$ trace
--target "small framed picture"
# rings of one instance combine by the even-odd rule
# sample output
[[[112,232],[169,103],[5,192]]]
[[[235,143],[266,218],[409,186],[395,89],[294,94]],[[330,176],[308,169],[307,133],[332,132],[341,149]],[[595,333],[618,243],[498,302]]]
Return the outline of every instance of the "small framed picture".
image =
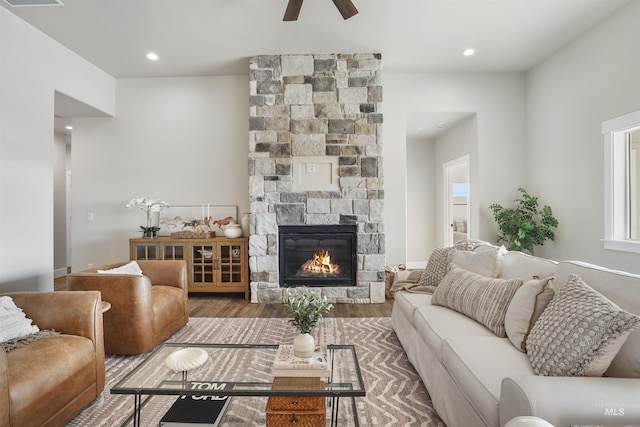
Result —
[[[161,212],[159,236],[170,236],[172,232],[189,231],[215,231],[218,236],[223,235],[224,226],[232,221],[237,222],[237,215],[238,209],[236,205],[223,205],[202,204],[198,205],[172,205]]]

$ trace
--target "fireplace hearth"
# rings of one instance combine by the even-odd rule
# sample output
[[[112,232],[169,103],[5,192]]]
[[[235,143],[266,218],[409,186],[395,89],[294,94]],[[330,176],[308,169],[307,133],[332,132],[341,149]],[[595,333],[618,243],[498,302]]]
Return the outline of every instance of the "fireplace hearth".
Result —
[[[294,226],[279,226],[279,254],[280,286],[289,287],[306,286],[311,287],[334,286],[356,286],[357,262],[357,242],[356,225],[294,225]]]

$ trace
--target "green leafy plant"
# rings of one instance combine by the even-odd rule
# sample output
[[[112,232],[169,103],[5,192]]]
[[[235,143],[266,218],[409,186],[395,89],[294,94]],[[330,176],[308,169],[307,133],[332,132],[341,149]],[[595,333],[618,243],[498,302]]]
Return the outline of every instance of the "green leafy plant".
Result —
[[[538,197],[531,196],[522,188],[517,188],[522,194],[521,198],[515,200],[519,204],[514,208],[505,208],[499,204],[493,204],[489,206],[500,231],[497,242],[505,242],[509,250],[527,251],[533,255],[535,246],[544,244],[546,240],[554,241],[555,237],[553,229],[558,227],[558,221],[553,215],[551,207],[545,205],[542,209],[538,209]]]
[[[316,293],[305,289],[304,292],[287,291],[283,301],[286,307],[286,312],[295,316],[288,321],[302,333],[308,333],[318,324],[321,319],[323,314],[328,313],[334,306],[328,302],[327,297],[321,297]]]

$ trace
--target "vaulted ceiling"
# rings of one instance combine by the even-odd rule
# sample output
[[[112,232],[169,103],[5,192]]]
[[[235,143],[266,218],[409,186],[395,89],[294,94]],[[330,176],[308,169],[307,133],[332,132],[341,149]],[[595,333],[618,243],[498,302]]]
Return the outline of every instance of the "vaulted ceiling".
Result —
[[[248,73],[248,57],[261,54],[382,52],[385,72],[524,72],[631,1],[639,0],[352,0],[360,13],[344,21],[331,0],[306,0],[297,21],[282,22],[288,0],[63,0],[64,6],[12,7],[0,2],[6,8],[116,78],[136,77],[203,76]],[[149,61],[145,56],[150,50],[158,54],[158,61]],[[466,48],[474,48],[477,54],[467,57],[461,55]]]

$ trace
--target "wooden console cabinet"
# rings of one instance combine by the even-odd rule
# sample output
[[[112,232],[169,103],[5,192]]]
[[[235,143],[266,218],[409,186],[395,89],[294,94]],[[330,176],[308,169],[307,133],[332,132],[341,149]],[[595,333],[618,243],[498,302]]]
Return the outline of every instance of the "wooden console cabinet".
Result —
[[[224,237],[217,237],[205,239],[176,239],[168,237],[159,237],[157,238],[140,238],[130,239],[130,260],[185,260],[187,264],[189,288],[190,292],[244,293],[247,301],[249,297],[248,238],[243,237],[232,239]]]

